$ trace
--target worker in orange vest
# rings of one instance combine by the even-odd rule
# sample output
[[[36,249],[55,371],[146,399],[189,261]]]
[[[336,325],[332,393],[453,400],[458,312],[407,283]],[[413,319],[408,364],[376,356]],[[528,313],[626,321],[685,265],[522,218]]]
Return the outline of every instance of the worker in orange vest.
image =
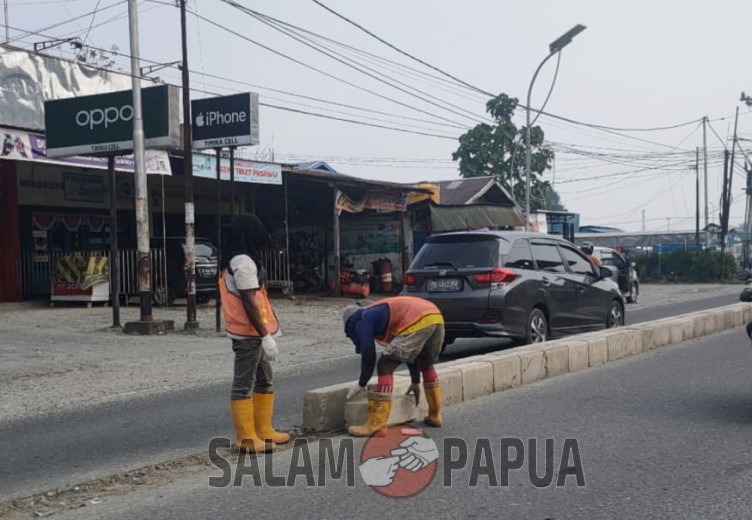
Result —
[[[271,422],[274,404],[274,396],[272,382],[272,363],[278,358],[278,349],[274,336],[279,334],[279,324],[267,294],[265,270],[259,264],[257,255],[262,248],[268,247],[269,235],[263,223],[253,214],[237,217],[232,224],[229,239],[225,246],[220,263],[219,287],[224,318],[228,335],[232,340],[232,347],[235,354],[234,377],[231,394],[231,409],[237,448],[253,452],[263,452],[272,450],[275,443],[286,443],[291,439],[288,434],[275,431]]]
[[[420,378],[422,373],[425,392],[430,411],[423,421],[429,426],[441,427],[441,391],[434,365],[440,354],[445,334],[443,318],[438,308],[432,303],[417,297],[399,296],[379,301],[367,307],[348,306],[343,315],[346,336],[354,343],[356,352],[361,355],[361,371],[359,380],[354,383],[348,392],[347,399],[365,390],[376,366],[378,381],[375,391],[368,391],[368,416],[365,424],[348,428],[352,436],[368,436],[383,429],[387,424],[390,413],[394,371],[403,362],[407,363],[411,377],[411,384],[407,393],[414,395],[417,406],[420,398]],[[377,363],[375,341],[385,348]]]

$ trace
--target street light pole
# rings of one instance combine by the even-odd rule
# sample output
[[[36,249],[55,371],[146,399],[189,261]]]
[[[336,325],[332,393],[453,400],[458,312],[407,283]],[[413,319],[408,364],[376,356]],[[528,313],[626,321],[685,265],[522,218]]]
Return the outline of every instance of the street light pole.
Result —
[[[530,220],[531,171],[531,97],[533,86],[538,75],[544,64],[552,57],[560,52],[564,47],[570,43],[574,37],[583,31],[586,27],[582,25],[578,24],[557,39],[549,45],[549,53],[539,65],[536,70],[530,83],[527,94],[526,113],[526,163],[525,218],[525,230],[529,232]]]

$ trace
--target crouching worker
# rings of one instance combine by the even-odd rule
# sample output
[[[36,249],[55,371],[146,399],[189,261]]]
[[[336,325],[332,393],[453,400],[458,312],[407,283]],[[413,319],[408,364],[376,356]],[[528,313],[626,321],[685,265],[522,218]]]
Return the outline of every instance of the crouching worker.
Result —
[[[257,254],[269,243],[269,236],[262,222],[255,215],[243,215],[234,220],[221,260],[219,286],[222,308],[228,336],[232,339],[232,347],[235,354],[234,377],[231,394],[231,409],[237,448],[253,452],[263,452],[272,450],[275,443],[286,443],[291,439],[288,434],[275,431],[271,424],[274,402],[272,382],[272,364],[278,356],[278,349],[274,337],[279,331],[279,325],[268,297],[264,270],[258,268]]]
[[[349,433],[354,436],[365,437],[379,431],[386,426],[391,411],[394,371],[403,362],[407,363],[411,377],[411,385],[407,393],[414,395],[417,404],[420,397],[420,378],[421,372],[430,413],[423,420],[429,426],[441,427],[441,394],[438,378],[434,366],[440,354],[445,334],[443,317],[435,305],[419,297],[400,296],[385,299],[367,307],[349,306],[344,313],[345,334],[354,343],[356,352],[361,355],[361,372],[359,380],[352,386],[347,395],[347,400],[365,390],[376,366],[378,382],[375,392],[368,392],[368,413],[365,425],[349,427]],[[376,363],[376,348],[374,342],[378,342],[385,350]]]

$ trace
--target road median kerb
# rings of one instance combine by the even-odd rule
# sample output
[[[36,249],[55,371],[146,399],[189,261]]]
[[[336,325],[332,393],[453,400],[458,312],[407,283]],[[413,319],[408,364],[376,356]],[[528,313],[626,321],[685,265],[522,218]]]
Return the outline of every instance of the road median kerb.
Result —
[[[437,369],[442,388],[443,406],[451,406],[486,395],[507,390],[548,378],[584,370],[655,349],[739,327],[752,320],[752,305],[739,303],[730,306],[614,329],[579,335],[534,345],[525,346],[440,364]],[[304,396],[303,409],[303,424],[307,431],[319,433],[342,431],[347,425],[363,422],[366,416],[366,398],[362,395],[347,403],[346,394],[352,383],[345,383],[307,391]],[[390,425],[422,418],[427,408],[424,395],[416,408],[412,398],[404,395],[411,380],[405,373],[395,374],[395,385]]]

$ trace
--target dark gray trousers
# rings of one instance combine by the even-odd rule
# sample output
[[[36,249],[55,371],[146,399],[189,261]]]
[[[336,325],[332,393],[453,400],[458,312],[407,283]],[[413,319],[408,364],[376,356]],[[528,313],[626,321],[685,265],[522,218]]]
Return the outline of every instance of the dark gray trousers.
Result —
[[[256,338],[241,339],[232,339],[232,347],[235,354],[234,367],[234,376],[231,394],[231,400],[240,400],[250,398],[252,392],[267,393],[272,393],[272,368],[270,362],[264,358],[260,339]]]

